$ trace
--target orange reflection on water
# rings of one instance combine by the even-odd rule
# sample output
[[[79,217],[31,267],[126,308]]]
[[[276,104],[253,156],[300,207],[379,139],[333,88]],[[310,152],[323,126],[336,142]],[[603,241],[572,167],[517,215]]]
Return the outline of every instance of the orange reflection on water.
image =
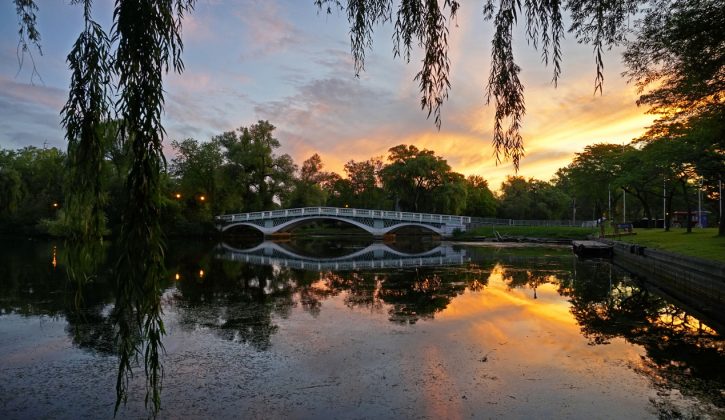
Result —
[[[578,359],[577,365],[587,358],[592,366],[601,365],[603,360],[616,359],[636,359],[640,353],[638,349],[622,341],[614,341],[609,345],[596,347],[594,353],[581,333],[581,328],[570,311],[570,302],[558,293],[558,278],[549,275],[547,283],[536,286],[537,299],[534,298],[533,289],[528,287],[509,288],[505,268],[498,264],[490,273],[487,286],[480,292],[468,291],[451,302],[449,306],[435,318],[441,322],[451,321],[457,323],[466,322],[469,326],[467,339],[476,343],[485,353],[490,351],[509,360],[525,360],[527,365],[549,368],[554,360],[565,358]]]

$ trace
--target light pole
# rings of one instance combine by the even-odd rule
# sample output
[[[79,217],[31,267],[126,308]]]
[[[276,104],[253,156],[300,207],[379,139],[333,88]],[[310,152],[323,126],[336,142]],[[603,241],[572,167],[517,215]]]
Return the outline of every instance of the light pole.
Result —
[[[611,187],[609,183],[608,186],[608,219],[611,219],[612,217],[611,204]]]
[[[701,193],[703,182],[703,178],[701,177],[699,181],[698,196],[698,219],[697,217],[698,223],[698,227],[703,229],[702,220],[701,197]]]
[[[623,223],[626,223],[626,191],[623,186],[622,188],[623,192]],[[625,146],[623,143],[622,147],[622,151],[624,155],[625,150]]]
[[[667,217],[666,206],[667,193],[666,188],[666,177],[663,177],[663,228],[666,232],[667,228],[666,222],[667,224],[666,217]]]

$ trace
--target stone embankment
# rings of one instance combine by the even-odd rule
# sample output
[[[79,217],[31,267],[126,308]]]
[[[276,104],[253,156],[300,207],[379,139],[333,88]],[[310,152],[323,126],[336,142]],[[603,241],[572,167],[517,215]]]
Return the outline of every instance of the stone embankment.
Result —
[[[613,245],[614,255],[614,263],[637,275],[644,277],[649,283],[658,288],[670,297],[680,301],[701,314],[725,327],[725,264],[718,262],[652,249],[637,245],[609,240],[601,239],[604,243]]]

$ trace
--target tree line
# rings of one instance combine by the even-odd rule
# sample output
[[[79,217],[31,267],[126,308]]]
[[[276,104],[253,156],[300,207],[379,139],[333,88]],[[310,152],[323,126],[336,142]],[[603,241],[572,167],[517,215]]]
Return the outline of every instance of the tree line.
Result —
[[[553,220],[593,220],[603,218],[623,221],[662,219],[664,202],[669,218],[675,210],[694,212],[700,189],[705,209],[717,217],[720,179],[725,161],[723,150],[711,147],[718,125],[704,119],[696,129],[681,130],[676,139],[647,135],[627,145],[600,143],[587,146],[548,181],[509,175],[495,194],[482,175],[465,176],[452,170],[447,161],[433,151],[403,144],[390,148],[387,155],[345,163],[342,174],[326,170],[320,156],[315,153],[299,165],[287,154],[279,154],[280,143],[270,122],[264,121],[214,136],[207,141],[189,139],[171,141],[175,154],[162,173],[160,199],[164,232],[168,234],[201,234],[212,230],[214,215],[298,207],[325,206],[406,211],[514,219]],[[73,164],[67,154],[55,148],[43,149],[30,146],[22,149],[0,151],[0,229],[5,232],[44,233],[70,237],[79,222],[71,208],[75,178],[69,169]],[[107,233],[117,232],[122,222],[122,210],[127,203],[122,193],[130,162],[129,142],[125,141],[118,121],[104,123],[102,164],[98,176],[103,206],[103,220],[99,221]],[[92,219],[84,219],[83,223],[97,223]]]

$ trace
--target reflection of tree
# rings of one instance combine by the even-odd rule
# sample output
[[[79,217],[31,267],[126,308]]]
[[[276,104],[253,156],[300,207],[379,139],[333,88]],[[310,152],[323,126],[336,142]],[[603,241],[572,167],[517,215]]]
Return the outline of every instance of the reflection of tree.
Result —
[[[684,395],[693,396],[709,402],[720,408],[725,408],[725,343],[719,335],[683,310],[672,305],[650,292],[646,288],[616,274],[612,278],[609,264],[577,264],[577,275],[562,290],[570,299],[574,316],[581,326],[582,332],[593,345],[606,344],[615,338],[620,337],[631,343],[642,346],[647,353],[637,370],[649,376],[656,386],[669,389],[676,388]]]
[[[533,298],[537,300],[537,288],[546,284],[560,284],[561,279],[567,276],[567,272],[557,268],[530,268],[530,269],[514,267],[498,266],[501,275],[509,290],[521,288],[530,288],[533,292]]]
[[[108,309],[113,300],[112,291],[107,277],[108,271],[105,262],[106,249],[97,243],[83,246],[65,244],[61,246],[22,241],[11,246],[0,246],[0,313],[13,313],[25,316],[64,316],[68,324],[66,328],[74,344],[81,348],[107,354],[114,353],[115,328]]]
[[[50,244],[39,244],[28,241],[12,241],[0,240],[0,314],[6,314],[13,313],[23,315],[48,315],[52,316],[62,314],[66,307],[67,295],[59,292],[59,284],[65,283],[65,273],[52,265],[55,247]]]
[[[381,310],[384,303],[390,306],[388,310],[391,321],[398,323],[414,323],[421,319],[432,319],[436,313],[445,309],[453,298],[463,292],[469,283],[476,281],[474,277],[462,279],[460,271],[454,270],[440,271],[440,269],[426,269],[420,268],[415,270],[399,271],[384,273],[361,273],[353,272],[330,274],[325,276],[326,283],[331,290],[346,291],[345,302],[349,307],[362,307],[372,310]]]
[[[239,341],[260,350],[267,350],[271,345],[271,336],[278,328],[273,321],[273,316],[287,317],[294,302],[293,295],[296,284],[290,271],[268,266],[257,266],[218,260],[210,260],[202,278],[196,271],[181,271],[181,281],[176,285],[181,294],[177,296],[181,318],[179,323],[188,328],[195,328],[199,326],[209,328],[222,338]]]

